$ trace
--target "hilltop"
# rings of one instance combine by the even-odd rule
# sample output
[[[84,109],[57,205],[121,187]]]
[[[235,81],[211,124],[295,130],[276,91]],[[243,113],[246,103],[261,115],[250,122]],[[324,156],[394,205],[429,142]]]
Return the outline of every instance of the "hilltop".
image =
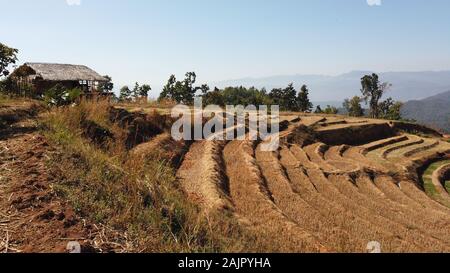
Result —
[[[450,134],[450,91],[421,100],[415,101],[410,101],[404,104],[402,108],[402,116],[405,118],[415,120],[420,123],[441,130],[445,133]]]

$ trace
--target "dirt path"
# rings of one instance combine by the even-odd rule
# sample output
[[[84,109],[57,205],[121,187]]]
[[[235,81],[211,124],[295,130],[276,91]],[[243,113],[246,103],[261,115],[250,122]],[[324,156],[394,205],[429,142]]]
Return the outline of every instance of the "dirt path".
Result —
[[[67,247],[69,242],[76,241],[80,244],[82,252],[95,252],[94,241],[96,233],[93,227],[88,225],[76,216],[73,209],[61,199],[57,197],[52,189],[53,176],[46,164],[50,154],[54,151],[43,137],[38,133],[35,120],[27,118],[23,120],[15,120],[5,128],[0,131],[0,252],[27,252],[31,253],[42,252],[68,252]]]

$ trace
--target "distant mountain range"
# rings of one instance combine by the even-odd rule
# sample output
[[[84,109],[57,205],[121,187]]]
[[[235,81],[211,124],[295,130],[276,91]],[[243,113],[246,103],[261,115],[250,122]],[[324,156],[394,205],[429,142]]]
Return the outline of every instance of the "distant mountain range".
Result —
[[[298,89],[303,84],[307,84],[311,91],[311,100],[324,105],[320,102],[328,102],[333,105],[337,104],[341,105],[342,101],[346,98],[352,97],[360,94],[360,80],[364,75],[373,73],[370,71],[352,71],[352,72],[336,76],[314,75],[284,75],[261,78],[246,78],[216,82],[209,84],[213,87],[216,86],[220,88],[228,86],[244,86],[249,87],[254,86],[258,88],[266,87],[269,91],[273,88],[286,86],[289,83],[293,82]],[[450,89],[450,71],[425,71],[421,72],[387,72],[379,73],[381,81],[385,81],[389,82],[393,85],[386,97],[392,97],[397,100],[406,101],[423,99],[430,96],[436,95]]]
[[[450,134],[450,91],[443,93],[421,100],[410,101],[405,104],[402,109],[402,115],[404,118],[413,119],[420,123],[436,129],[438,129],[445,133]]]

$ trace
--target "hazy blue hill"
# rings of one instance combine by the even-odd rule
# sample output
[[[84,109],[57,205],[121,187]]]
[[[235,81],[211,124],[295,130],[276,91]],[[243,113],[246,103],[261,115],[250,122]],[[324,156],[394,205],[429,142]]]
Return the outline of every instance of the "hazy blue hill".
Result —
[[[402,116],[406,118],[416,120],[420,123],[432,127],[440,129],[446,133],[450,133],[450,91],[418,101],[419,100],[411,101],[407,102],[402,109]]]
[[[211,83],[211,86],[225,87],[226,86],[254,86],[260,88],[265,87],[269,90],[276,87],[283,87],[292,81],[298,89],[303,84],[307,84],[311,90],[311,99],[316,102],[329,101],[342,101],[346,98],[360,94],[360,79],[365,75],[373,72],[368,71],[354,71],[336,76],[312,75],[284,75],[261,78],[248,78],[224,81],[215,83]],[[393,87],[387,96],[391,96],[395,99],[403,101],[418,100],[431,96],[436,95],[446,90],[450,90],[450,71],[425,71],[421,72],[389,72],[379,73],[382,80],[392,83]]]

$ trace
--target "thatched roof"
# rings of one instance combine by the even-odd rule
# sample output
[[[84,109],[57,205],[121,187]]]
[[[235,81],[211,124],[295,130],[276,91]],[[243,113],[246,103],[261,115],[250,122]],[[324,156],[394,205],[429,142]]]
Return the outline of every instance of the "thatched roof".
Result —
[[[24,66],[31,68],[36,76],[44,80],[51,81],[78,81],[82,80],[91,81],[107,81],[106,79],[93,70],[86,66],[80,65],[63,64],[41,63],[25,63]]]

